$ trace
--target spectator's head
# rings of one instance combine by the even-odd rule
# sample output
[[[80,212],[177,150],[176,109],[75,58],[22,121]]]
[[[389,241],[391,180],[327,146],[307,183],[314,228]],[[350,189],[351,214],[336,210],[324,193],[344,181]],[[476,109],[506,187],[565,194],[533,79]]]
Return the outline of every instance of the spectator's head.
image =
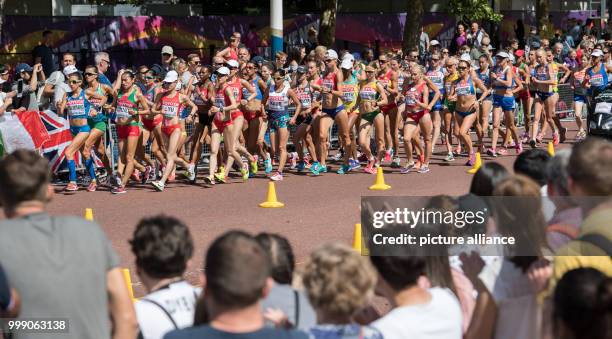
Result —
[[[66,52],[62,54],[61,64],[62,62],[62,68],[64,68],[70,65],[75,65],[76,63],[76,59],[74,54],[69,52]]]
[[[52,34],[53,33],[49,30],[44,30],[42,34],[42,43],[47,46],[51,44]]]
[[[246,47],[240,47],[238,51],[238,58],[241,63],[245,63],[249,61],[251,58],[249,51]]]
[[[471,25],[471,29],[472,33],[476,33],[477,32],[479,28],[479,24],[476,22],[472,22]]]
[[[572,151],[571,149],[562,149],[556,152],[555,156],[551,158],[546,167],[546,172],[548,195],[552,197],[566,197],[569,195],[568,172],[568,167],[569,161]]]
[[[556,286],[553,299],[553,317],[555,338],[564,339],[607,339],[612,331],[612,324],[609,320],[612,316],[612,279],[594,268],[579,268],[565,273]]]
[[[522,152],[516,159],[513,166],[515,173],[525,175],[533,180],[541,186],[545,185],[547,181],[546,174],[546,167],[551,157],[545,150],[539,149],[533,149]]]
[[[316,43],[317,41],[317,37],[318,33],[315,27],[311,26],[308,30],[308,40],[313,43]]]
[[[131,246],[132,253],[134,254],[138,273],[148,289],[153,285],[147,286],[155,280],[181,277],[185,271],[192,256],[194,247],[192,237],[186,225],[176,218],[162,215],[143,219],[137,225],[132,238],[129,242]]]
[[[291,285],[293,278],[293,273],[295,266],[295,258],[289,241],[281,235],[268,233],[260,233],[255,238],[258,242],[266,251],[270,257],[271,269],[271,276],[274,281],[279,284]]]
[[[541,39],[541,48],[548,49],[546,48],[550,48],[550,41],[547,39]]]
[[[25,63],[19,63],[16,67],[15,72],[18,77],[25,80],[30,80],[33,70],[33,68],[29,65]]]
[[[8,218],[12,217],[15,210],[23,204],[27,204],[44,205],[52,198],[53,190],[49,184],[51,174],[48,161],[35,152],[28,150],[20,149],[6,156],[0,162],[0,203],[3,207]]]
[[[509,39],[509,45],[511,49],[512,50],[514,51],[518,49],[519,47],[519,42],[516,38],[513,38]]]
[[[374,271],[367,259],[346,245],[336,243],[322,246],[311,253],[304,266],[303,282],[310,302],[317,312],[318,317],[323,321],[330,318],[335,319],[349,318],[354,315],[356,311],[363,307],[373,294],[375,279]]]
[[[182,75],[188,69],[186,60],[182,58],[175,58],[172,63],[172,69],[174,69],[180,75]]]
[[[487,162],[480,167],[472,179],[470,189],[470,193],[480,196],[491,196],[495,187],[499,182],[508,177],[509,174],[505,167],[498,163],[494,162]]]
[[[612,196],[612,162],[612,143],[604,139],[594,137],[590,137],[574,145],[569,161],[568,173],[570,178],[569,183],[569,191],[572,196]]]
[[[194,53],[187,55],[187,59],[188,65],[191,70],[195,70],[196,68],[197,67],[201,65],[201,60],[199,55],[195,53]]]
[[[231,36],[229,40],[229,46],[232,48],[238,48],[240,43],[240,37],[232,36]]]
[[[557,55],[561,55],[561,54],[563,50],[563,44],[562,44],[558,42],[554,44],[554,54]]]
[[[219,57],[215,56],[214,58],[213,56],[212,62],[213,62],[212,66],[215,71],[221,67],[223,67],[225,62],[224,63],[224,59],[221,57]]]
[[[457,34],[461,35],[465,33],[465,27],[462,23],[458,24],[456,30],[457,30]]]
[[[315,54],[315,58],[317,62],[322,62],[324,61],[327,50],[328,49],[324,46],[320,46],[322,45],[318,46],[314,49]]]
[[[174,56],[173,49],[171,46],[165,45],[167,46],[163,46],[161,51],[162,63],[165,65],[170,65]]]
[[[497,229],[501,235],[514,237],[516,246],[512,249],[516,251],[513,255],[518,255],[511,260],[525,272],[536,257],[541,255],[542,249],[546,247],[545,222],[542,210],[540,186],[528,177],[521,174],[510,176],[498,183],[493,191],[493,196],[506,198],[498,198],[493,200],[495,204],[494,211]]]
[[[96,65],[98,68],[99,72],[103,74],[107,72],[107,71],[110,66],[110,57],[108,53],[106,52],[97,52],[95,56],[95,61]]]
[[[420,277],[426,275],[427,262],[423,256],[404,255],[402,256],[371,256],[370,259],[378,274],[377,290],[379,290],[388,297],[392,297],[397,293],[403,290],[416,286]]]
[[[491,46],[490,45],[491,41],[489,37],[487,36],[486,36],[482,38],[481,43],[481,49],[484,51],[489,51]]]
[[[268,294],[272,281],[269,277],[271,271],[269,257],[253,236],[241,231],[234,231],[224,233],[212,243],[207,252],[204,266],[205,290],[204,294],[208,301],[208,307],[225,310],[234,310],[243,309],[254,305]]]
[[[283,68],[287,62],[287,57],[289,56],[285,53],[281,51],[278,51],[275,56],[275,64],[277,68]]]

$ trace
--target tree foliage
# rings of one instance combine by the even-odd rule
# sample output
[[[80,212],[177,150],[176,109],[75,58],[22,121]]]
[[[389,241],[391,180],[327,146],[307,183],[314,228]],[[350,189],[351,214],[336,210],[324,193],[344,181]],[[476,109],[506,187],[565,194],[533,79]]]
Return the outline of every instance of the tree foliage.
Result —
[[[494,12],[490,5],[488,0],[449,0],[447,7],[448,13],[453,13],[459,20],[468,21],[482,21],[501,22],[503,15]]]

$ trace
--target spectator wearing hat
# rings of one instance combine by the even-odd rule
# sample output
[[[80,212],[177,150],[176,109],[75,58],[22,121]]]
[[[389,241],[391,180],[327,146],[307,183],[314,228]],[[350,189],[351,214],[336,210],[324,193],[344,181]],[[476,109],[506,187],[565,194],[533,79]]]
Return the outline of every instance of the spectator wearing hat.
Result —
[[[541,41],[540,37],[537,32],[536,26],[532,26],[530,30],[528,37],[526,39],[526,52],[529,52],[530,49],[539,49],[541,45]]]
[[[167,45],[162,47],[161,54],[161,64],[164,70],[167,71],[173,70],[172,65],[175,58],[176,58],[174,54],[173,48]]]
[[[53,52],[51,48],[51,43],[52,33],[49,29],[42,32],[42,40],[40,44],[34,48],[32,52],[34,64],[42,64],[43,71],[46,77],[50,76],[50,75],[55,69],[53,58]]]
[[[470,30],[466,37],[467,37],[467,41],[469,45],[473,47],[478,48],[482,45],[482,40],[486,37],[488,37],[487,33],[481,28],[477,22],[472,22],[470,28]]]
[[[29,64],[21,63],[16,66],[16,73],[17,79],[12,86],[12,91],[16,92],[15,98],[13,100],[13,107],[15,110],[26,111],[38,111],[39,107],[37,97],[38,89],[44,87],[45,76],[42,70],[42,64],[37,64],[32,67]]]

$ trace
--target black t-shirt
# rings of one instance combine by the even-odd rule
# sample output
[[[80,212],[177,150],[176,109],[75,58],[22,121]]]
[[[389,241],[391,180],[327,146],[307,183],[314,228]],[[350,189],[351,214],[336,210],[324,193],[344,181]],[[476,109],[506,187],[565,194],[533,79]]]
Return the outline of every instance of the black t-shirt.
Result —
[[[241,333],[231,333],[218,330],[206,325],[200,326],[177,330],[170,332],[164,336],[164,339],[189,339],[196,338],[219,339],[307,339],[308,337],[306,333],[293,330],[286,330],[266,327],[253,332]]]
[[[4,271],[1,265],[0,266],[0,310],[7,310],[11,302],[11,291]]]
[[[40,45],[35,47],[32,53],[34,61],[37,57],[41,57],[41,62],[45,76],[49,77],[51,73],[55,70],[53,59],[53,53],[51,48],[45,45]]]

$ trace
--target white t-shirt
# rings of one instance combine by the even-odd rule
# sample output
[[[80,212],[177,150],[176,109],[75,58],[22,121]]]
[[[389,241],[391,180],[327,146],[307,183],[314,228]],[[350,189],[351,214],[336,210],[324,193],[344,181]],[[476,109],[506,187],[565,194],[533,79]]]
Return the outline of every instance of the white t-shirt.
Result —
[[[387,315],[371,324],[383,334],[383,338],[388,339],[401,339],[405,338],[416,339],[462,339],[462,315],[460,306],[458,300],[450,290],[443,288],[435,287],[428,290],[432,297],[431,301],[427,304],[419,305],[414,305],[399,307],[391,310]]]
[[[539,337],[539,331],[541,319],[539,306],[531,284],[526,274],[506,258],[505,258],[484,267],[479,277],[491,294],[497,306],[498,312],[497,319],[502,320],[496,322],[495,334],[494,339],[535,338]]]
[[[144,297],[135,304],[136,313],[141,333],[143,339],[162,339],[166,333],[175,329],[182,329],[193,325],[196,301],[201,291],[201,290],[184,281],[173,283]],[[161,305],[165,310],[160,309]]]

